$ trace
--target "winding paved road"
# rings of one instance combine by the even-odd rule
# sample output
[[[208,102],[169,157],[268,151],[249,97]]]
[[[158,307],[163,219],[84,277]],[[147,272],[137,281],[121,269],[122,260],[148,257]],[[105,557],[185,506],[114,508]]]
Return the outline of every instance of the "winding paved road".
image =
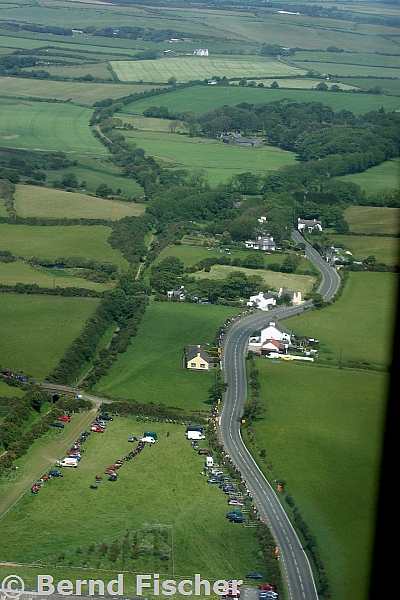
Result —
[[[247,385],[244,359],[246,350],[247,341],[252,332],[266,326],[275,314],[281,320],[308,310],[313,306],[310,300],[300,307],[283,308],[265,312],[260,311],[233,324],[227,331],[223,344],[223,359],[222,366],[228,386],[222,408],[220,426],[220,436],[226,451],[241,472],[263,519],[267,522],[274,536],[278,547],[289,600],[318,600],[317,591],[308,559],[294,530],[274,491],[254,461],[241,438],[240,427],[243,406],[247,396]],[[336,271],[326,263],[310,245],[306,242],[306,256],[314,262],[322,274],[322,281],[317,291],[327,300],[333,297],[340,283],[340,279]],[[292,237],[296,242],[305,243],[304,239],[298,232],[293,232]]]

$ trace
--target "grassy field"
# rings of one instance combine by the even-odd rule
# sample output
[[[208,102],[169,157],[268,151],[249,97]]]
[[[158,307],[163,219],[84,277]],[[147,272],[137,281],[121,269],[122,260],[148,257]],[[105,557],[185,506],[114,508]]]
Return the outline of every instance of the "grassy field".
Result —
[[[129,132],[126,138],[134,141],[145,150],[147,154],[153,156],[163,162],[163,167],[174,163],[182,168],[203,168],[212,176],[216,170],[219,178],[222,172],[227,177],[243,171],[251,171],[263,173],[267,170],[275,170],[284,165],[295,163],[295,153],[279,150],[265,146],[241,148],[214,140],[205,140],[200,145],[198,139],[191,138],[177,134],[166,134],[155,132]]]
[[[349,224],[351,232],[374,233],[383,233],[396,234],[400,232],[399,209],[382,207],[352,206],[345,211],[345,218]]]
[[[296,51],[295,55],[291,57],[291,61],[296,62],[303,62],[334,63],[343,65],[347,64],[360,66],[361,65],[375,67],[391,67],[400,68],[400,56],[398,55],[393,56],[374,53],[356,52],[358,53],[348,52],[339,54],[334,52],[330,52]]]
[[[4,381],[0,379],[0,398],[9,397],[22,397],[26,392],[26,390],[20,388],[7,385],[8,384]],[[6,364],[2,366],[6,367]]]
[[[196,79],[202,80],[216,76],[229,78],[244,78],[250,79],[261,77],[273,77],[297,75],[304,75],[305,71],[285,64],[272,59],[225,59],[193,56],[189,58],[137,61],[132,62],[126,61],[111,61],[111,65],[119,80],[123,82],[143,82],[166,83],[171,77],[175,77],[177,82],[181,83]]]
[[[333,599],[338,600],[365,600],[368,596],[368,587],[374,531],[374,526],[388,377],[383,374],[339,371],[294,364],[275,364],[260,358],[256,363],[261,383],[260,396],[268,399],[266,418],[255,423],[255,438],[260,448],[265,449],[268,461],[272,464],[278,477],[287,480],[285,490],[292,495],[301,514],[316,537],[329,580]]]
[[[145,205],[97,198],[83,193],[74,193],[58,190],[33,186],[18,185],[16,189],[15,202],[17,215],[23,217],[72,218],[118,220],[125,216],[139,216],[145,212]],[[104,184],[108,180],[107,175],[98,181]]]
[[[351,360],[379,365],[390,366],[394,331],[394,322],[397,303],[398,275],[391,273],[367,272],[351,272],[340,300],[324,310],[312,312],[293,319],[285,320],[285,325],[292,330],[294,334],[314,337],[320,340],[320,357],[330,360],[336,365],[341,355],[343,361]],[[371,345],[371,334],[375,342]]]
[[[239,86],[215,86],[195,86],[187,89],[173,91],[154,97],[137,101],[125,107],[123,111],[141,115],[145,109],[151,106],[166,106],[171,110],[184,111],[189,106],[197,115],[225,104],[234,105],[244,102],[253,103],[264,103],[288,98],[296,102],[312,102],[317,101],[330,106],[335,110],[347,109],[357,114],[364,114],[372,110],[378,110],[382,106],[388,111],[395,110],[400,107],[398,98],[394,97],[369,94],[360,96],[352,93],[342,93],[322,92],[310,90],[293,90],[262,88],[251,88]]]
[[[100,300],[91,298],[70,298],[34,295],[0,294],[0,325],[2,333],[0,344],[0,354],[4,363],[10,370],[26,372],[39,381],[45,377],[56,365],[74,339],[80,332],[85,322],[92,314]]]
[[[215,382],[215,373],[190,372],[183,368],[183,348],[191,344],[204,344],[212,342],[219,328],[229,316],[237,314],[238,308],[218,306],[203,306],[191,304],[152,302],[148,307],[140,325],[138,333],[125,353],[120,355],[117,362],[111,367],[107,376],[101,379],[95,387],[97,392],[123,398],[133,398],[140,402],[162,402],[166,405],[176,405],[188,410],[198,410],[210,408],[207,402],[209,387]]]
[[[352,252],[353,260],[362,261],[370,255],[374,255],[378,263],[383,263],[389,265],[399,265],[399,239],[394,237],[362,236],[334,235],[329,235],[329,240],[337,247],[345,248]]]
[[[64,478],[55,478],[44,486],[36,497],[28,493],[2,521],[2,531],[10,541],[1,551],[1,559],[25,563],[60,564],[60,553],[72,556],[75,564],[84,560],[88,545],[105,541],[110,546],[110,538],[146,528],[146,524],[166,524],[173,530],[173,560],[158,566],[161,575],[193,578],[193,573],[201,573],[203,578],[215,579],[223,577],[227,579],[242,577],[253,569],[264,570],[254,535],[254,529],[246,529],[228,522],[225,516],[227,509],[226,496],[215,486],[208,486],[200,473],[205,460],[194,451],[184,435],[185,426],[156,423],[155,428],[160,439],[154,447],[146,446],[142,453],[122,466],[117,483],[111,483],[106,479],[96,491],[89,488],[95,476],[134,448],[126,441],[131,434],[141,435],[146,427],[143,423],[137,424],[135,419],[119,418],[108,425],[105,433],[101,435],[92,434],[85,443],[83,457],[77,469],[64,469]],[[59,456],[63,438],[58,443],[43,439],[37,441],[26,457],[19,460],[21,477],[27,472],[35,457],[48,465]],[[136,570],[141,573],[152,572],[152,563],[158,561],[150,555],[143,565],[143,557],[138,558]],[[86,416],[75,415],[62,436],[68,438],[68,429],[83,427]],[[103,574],[106,580],[111,578],[95,564],[97,579]],[[36,544],[46,534],[46,544]],[[134,580],[132,575],[127,574],[128,582]],[[63,447],[69,448],[66,439]],[[3,485],[3,494],[8,488]],[[166,438],[167,430],[172,434]],[[79,496],[79,507],[75,504]]]
[[[269,289],[279,290],[280,287],[291,290],[301,291],[303,295],[311,290],[315,278],[310,276],[275,272],[271,271],[230,266],[218,265],[213,265],[210,272],[201,271],[196,274],[196,278],[201,279],[222,279],[228,276],[229,273],[240,271],[245,273],[247,276],[260,275]]]
[[[56,98],[62,100],[71,99],[73,103],[87,104],[91,105],[101,98],[119,98],[134,93],[140,93],[155,87],[142,84],[135,85],[113,84],[78,82],[51,81],[32,79],[31,80],[14,78],[0,77],[1,96],[13,96],[51,98]]]
[[[68,173],[72,173],[77,177],[79,184],[84,180],[86,183],[85,190],[93,194],[101,183],[106,183],[115,192],[119,187],[123,193],[128,196],[138,198],[144,194],[143,188],[133,179],[118,176],[110,172],[112,166],[101,159],[105,157],[92,158],[92,160],[100,163],[91,167],[86,169],[86,165],[89,161],[88,157],[80,157],[78,166],[74,166],[68,169]],[[46,170],[47,180],[50,183],[56,180],[60,181],[66,173],[64,169],[56,170]],[[141,206],[138,203],[137,207]]]
[[[0,283],[6,285],[16,285],[17,283],[30,284],[35,284],[41,287],[53,289],[57,287],[63,288],[70,287],[90,289],[98,291],[108,290],[112,289],[109,285],[98,283],[70,275],[62,270],[55,270],[38,267],[33,267],[28,264],[18,262],[10,263],[4,263],[0,262]]]
[[[11,102],[3,97],[0,101],[0,145],[4,147],[71,152],[76,153],[94,153],[101,154],[106,152],[100,141],[93,136],[89,124],[92,112],[89,108],[80,107],[68,104],[57,104],[42,102],[38,103],[21,100]]]
[[[307,62],[297,61],[295,64],[304,69],[309,69],[321,73],[325,73],[333,76],[358,77],[391,77],[398,78],[400,74],[400,69],[394,67],[372,66],[367,66],[356,64],[342,64],[340,61],[336,62],[313,62],[308,60]],[[377,85],[371,80],[370,85],[371,88]]]
[[[107,243],[107,239],[111,232],[109,227],[101,226],[60,226],[48,227],[0,224],[1,249],[8,250],[15,256],[21,256],[27,259],[34,257],[55,259],[61,257],[80,256],[88,259],[92,258],[102,261],[116,263],[120,269],[126,269],[128,264],[119,251],[114,249]]]
[[[396,158],[385,162],[377,166],[371,168],[362,173],[344,176],[339,178],[347,181],[351,181],[361,186],[365,192],[369,195],[388,189],[395,189],[399,188],[400,182],[399,170],[400,168],[400,159]]]

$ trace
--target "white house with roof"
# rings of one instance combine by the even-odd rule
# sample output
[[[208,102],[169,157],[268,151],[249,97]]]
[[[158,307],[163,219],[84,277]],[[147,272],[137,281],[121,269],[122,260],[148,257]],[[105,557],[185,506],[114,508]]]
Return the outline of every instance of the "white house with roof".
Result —
[[[267,341],[270,345],[272,339],[278,342],[285,347],[285,352],[288,345],[290,344],[291,340],[292,331],[287,328],[281,323],[278,321],[276,315],[269,323],[267,327],[262,330],[259,336],[250,336],[247,349],[256,352],[261,352],[264,345]],[[278,347],[273,343],[277,352]],[[281,347],[278,349],[284,351]]]
[[[267,251],[276,251],[276,246],[275,242],[271,236],[263,237],[259,236],[256,240],[249,240],[245,241],[246,248]]]
[[[287,290],[280,288],[278,295],[279,298],[285,295],[289,295],[291,299],[291,302],[292,306],[298,306],[304,303],[304,300],[302,300],[302,296],[300,291],[294,292],[296,291]]]
[[[195,49],[193,53],[194,55],[201,56],[208,56],[209,54],[209,50],[207,49]]]
[[[248,301],[246,306],[255,307],[261,310],[269,310],[269,308],[276,305],[276,297],[269,292],[261,292],[258,294],[250,297],[249,301]]]
[[[303,219],[298,218],[298,223],[297,227],[298,231],[302,232],[306,228],[310,234],[314,229],[319,229],[317,230],[322,231],[322,225],[321,221],[316,220],[315,218],[311,220]]]

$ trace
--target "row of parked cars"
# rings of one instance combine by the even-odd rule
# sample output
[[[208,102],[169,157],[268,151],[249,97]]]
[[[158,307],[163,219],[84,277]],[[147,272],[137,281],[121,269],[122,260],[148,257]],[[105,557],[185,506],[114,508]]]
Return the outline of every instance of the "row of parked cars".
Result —
[[[26,377],[22,375],[18,375],[7,369],[1,369],[0,372],[0,374],[6,377],[18,380],[25,383],[27,382],[27,378]]]

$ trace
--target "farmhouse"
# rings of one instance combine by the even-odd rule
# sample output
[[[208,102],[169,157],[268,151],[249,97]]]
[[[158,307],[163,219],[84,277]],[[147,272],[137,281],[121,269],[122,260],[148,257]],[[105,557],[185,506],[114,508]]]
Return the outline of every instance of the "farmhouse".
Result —
[[[322,231],[322,222],[315,219],[311,220],[306,220],[298,218],[298,226],[297,224],[298,231],[302,231],[306,228],[310,234],[314,229],[319,229],[317,230]]]
[[[250,336],[247,349],[256,352],[261,352],[263,345],[268,341],[269,344],[272,339],[286,347],[290,344],[291,340],[292,331],[286,328],[283,324],[278,321],[275,315],[266,328],[261,331],[260,335],[256,336]],[[275,351],[277,351],[278,347],[275,347]]]
[[[280,289],[278,293],[278,298],[282,298],[281,297],[286,295],[290,296],[292,306],[298,306],[304,303],[304,300],[302,300],[301,292],[299,291],[283,290],[285,289],[281,288]]]
[[[209,370],[213,367],[214,363],[214,359],[206,353],[203,346],[199,345],[189,345],[188,350],[186,356],[186,368],[193,370]]]
[[[287,354],[287,345],[283,344],[280,342],[274,339],[267,339],[261,346],[261,355],[266,355],[270,353],[271,352],[277,352],[280,354]]]
[[[246,248],[255,249],[255,250],[274,251],[276,250],[276,246],[275,242],[272,237],[263,237],[259,236],[257,240],[249,240],[245,241]]]
[[[247,306],[259,308],[261,310],[267,310],[271,307],[276,305],[276,301],[275,297],[272,293],[268,292],[260,292],[259,294],[254,296],[250,296],[249,302],[247,302]]]
[[[262,139],[256,139],[244,138],[238,133],[230,134],[221,135],[219,139],[223,142],[226,143],[243,146],[257,146],[262,145]]]
[[[181,286],[179,289],[175,290],[167,291],[167,297],[170,299],[176,299],[182,301],[183,301],[188,297],[188,293],[184,286]]]
[[[198,49],[194,50],[193,54],[199,56],[208,56],[209,54],[209,53],[208,49]]]

